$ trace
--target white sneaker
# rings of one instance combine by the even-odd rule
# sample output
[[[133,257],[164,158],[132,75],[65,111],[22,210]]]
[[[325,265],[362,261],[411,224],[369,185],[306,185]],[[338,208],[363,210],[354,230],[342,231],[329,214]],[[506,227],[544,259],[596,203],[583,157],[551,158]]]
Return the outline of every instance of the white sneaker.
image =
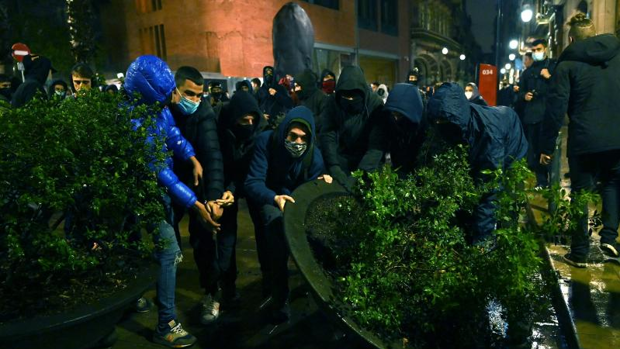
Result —
[[[219,316],[220,312],[220,302],[210,295],[207,295],[203,298],[202,303],[203,308],[202,310],[200,319],[201,323],[205,325],[210,324],[217,320]]]

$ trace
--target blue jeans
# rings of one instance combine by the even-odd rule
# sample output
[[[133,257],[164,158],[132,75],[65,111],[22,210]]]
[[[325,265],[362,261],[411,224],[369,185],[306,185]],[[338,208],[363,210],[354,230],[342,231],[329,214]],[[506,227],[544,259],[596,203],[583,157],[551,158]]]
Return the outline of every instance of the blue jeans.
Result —
[[[172,320],[176,321],[175,304],[176,275],[177,265],[181,262],[182,258],[181,250],[177,242],[173,226],[174,220],[174,212],[171,205],[170,196],[164,195],[163,202],[166,218],[155,227],[153,234],[153,239],[156,245],[155,257],[160,265],[160,271],[157,282],[156,289],[156,298],[158,305],[158,321],[157,332],[161,333],[166,331],[169,328],[168,323]]]

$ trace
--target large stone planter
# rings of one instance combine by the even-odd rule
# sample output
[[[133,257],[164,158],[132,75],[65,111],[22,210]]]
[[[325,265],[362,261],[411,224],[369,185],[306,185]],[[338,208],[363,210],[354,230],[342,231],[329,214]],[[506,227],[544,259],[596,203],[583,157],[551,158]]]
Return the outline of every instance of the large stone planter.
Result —
[[[100,299],[92,303],[81,306],[68,312],[49,316],[45,316],[10,322],[0,325],[0,349],[82,349],[91,348],[113,331],[115,325],[121,318],[125,310],[137,300],[156,280],[159,270],[159,265],[153,264],[123,290],[105,298]]]

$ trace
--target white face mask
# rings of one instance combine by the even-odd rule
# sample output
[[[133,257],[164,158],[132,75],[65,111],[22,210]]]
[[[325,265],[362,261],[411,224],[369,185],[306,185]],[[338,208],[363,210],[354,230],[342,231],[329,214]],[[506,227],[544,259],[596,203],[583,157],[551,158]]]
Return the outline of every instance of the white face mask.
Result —
[[[472,98],[473,94],[474,93],[470,91],[466,91],[468,92],[465,92],[465,95],[468,100]]]
[[[532,55],[533,60],[536,61],[540,61],[544,60],[544,57],[545,53],[543,52],[534,52]]]

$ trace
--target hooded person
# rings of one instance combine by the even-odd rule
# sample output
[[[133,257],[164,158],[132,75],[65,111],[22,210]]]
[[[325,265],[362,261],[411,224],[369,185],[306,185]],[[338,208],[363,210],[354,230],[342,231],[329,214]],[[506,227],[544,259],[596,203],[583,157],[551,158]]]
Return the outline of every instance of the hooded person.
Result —
[[[620,115],[618,111],[617,100],[620,89],[620,40],[612,34],[596,35],[594,23],[583,14],[576,14],[569,22],[570,29],[568,35],[571,44],[560,55],[555,72],[550,82],[543,127],[540,160],[543,165],[549,165],[556,146],[556,140],[560,130],[564,123],[564,114],[569,114],[567,155],[570,171],[572,195],[585,190],[594,190],[598,179],[601,183],[603,229],[599,232],[601,249],[606,256],[614,258],[619,257],[620,247],[616,241],[618,235],[620,188]],[[570,253],[564,257],[568,264],[579,267],[586,267],[590,244],[590,234],[587,217],[579,222],[579,227],[573,231]]]
[[[60,79],[57,79],[52,81],[48,88],[48,99],[51,100],[55,99],[62,100],[66,98],[67,97],[67,93],[69,89],[67,84],[64,80]]]
[[[425,138],[424,136],[427,125],[424,119],[424,106],[418,88],[410,84],[404,83],[400,83],[395,85],[388,98],[384,107],[384,111],[385,117],[388,121],[388,131],[390,135],[389,156],[393,168],[395,168],[401,177],[405,177],[412,172],[417,163],[417,158]]]
[[[248,196],[252,197],[261,208],[262,218],[269,244],[272,272],[272,305],[270,311],[273,323],[279,323],[288,320],[289,315],[288,300],[289,291],[287,262],[289,253],[284,235],[283,214],[287,202],[294,203],[295,201],[291,196],[294,190],[302,184],[319,178],[324,172],[323,158],[316,144],[314,119],[310,110],[302,105],[289,111],[276,130],[263,132],[257,139],[254,153],[245,185]]]
[[[263,69],[263,85],[260,87],[257,95],[259,107],[269,122],[272,123],[277,120],[280,115],[284,114],[293,107],[293,101],[284,87],[277,82],[276,78],[274,68],[270,66],[265,66]]]
[[[155,255],[160,265],[160,269],[156,289],[156,297],[158,304],[158,321],[153,336],[154,342],[170,347],[185,347],[196,343],[196,338],[184,330],[178,321],[175,309],[176,268],[183,256],[176,240],[173,226],[175,221],[171,200],[189,209],[196,209],[204,223],[209,222],[215,229],[218,225],[213,220],[205,205],[199,201],[194,192],[181,182],[173,171],[173,160],[168,154],[168,149],[172,150],[175,157],[184,161],[192,160],[195,167],[195,184],[198,184],[202,169],[195,157],[194,149],[182,135],[176,125],[167,105],[180,103],[182,96],[176,90],[174,78],[167,64],[157,57],[149,55],[139,57],[131,63],[127,71],[124,86],[131,105],[163,106],[156,116],[156,124],[153,128],[154,136],[149,138],[152,143],[155,136],[162,139],[163,147],[153,150],[164,153],[164,159],[151,165],[160,185],[167,189],[161,200],[164,207],[165,217],[155,229],[152,236],[156,244],[165,241],[164,247],[157,249]],[[134,127],[141,128],[141,120],[134,120]]]
[[[377,88],[376,93],[381,99],[384,104],[387,101],[389,94],[387,86],[384,84],[380,84]]]
[[[13,107],[18,108],[23,106],[35,97],[37,93],[41,93],[43,98],[47,98],[44,86],[48,78],[51,78],[52,73],[55,72],[49,59],[45,57],[37,55],[27,55],[23,58],[25,82],[21,84],[13,95],[12,102],[11,101]]]
[[[486,107],[471,103],[467,99],[462,88],[458,85],[453,83],[446,83],[439,87],[429,100],[427,107],[429,124],[434,125],[440,136],[450,143],[463,143],[469,145],[469,160],[472,176],[477,181],[485,182],[487,178],[483,175],[483,171],[501,169],[505,172],[513,162],[522,159],[526,154],[528,146],[519,118],[512,109],[505,107]],[[489,193],[482,198],[480,203],[474,214],[473,244],[486,246],[493,240],[491,235],[495,228],[495,220],[494,216],[496,197],[494,193]]]
[[[321,116],[329,98],[325,93],[316,86],[317,76],[312,70],[306,69],[295,77],[295,91],[301,105],[306,107],[311,110],[315,118],[317,136],[321,131],[321,124],[320,116]]]
[[[483,106],[488,106],[488,104],[482,97],[476,84],[472,82],[469,82],[465,87],[465,91],[464,93],[467,99],[470,103],[472,103]]]
[[[419,84],[419,73],[417,69],[417,68],[409,71],[407,76],[406,83],[413,84],[411,85],[418,86]]]
[[[326,94],[330,96],[334,94],[337,81],[336,79],[336,75],[332,71],[328,69],[324,69],[321,74],[319,82],[319,88]]]
[[[222,109],[218,122],[218,132],[224,163],[224,180],[225,190],[231,193],[236,198],[245,198],[254,227],[257,250],[262,276],[263,294],[265,298],[269,296],[271,281],[270,267],[264,231],[260,218],[260,207],[256,205],[252,197],[247,195],[245,187],[245,182],[254,150],[256,139],[264,125],[264,118],[256,100],[250,92],[238,91]],[[230,236],[237,237],[237,222],[238,200],[235,200],[232,206],[226,209],[222,218],[222,232]],[[230,289],[236,278],[235,250],[232,250],[233,256],[229,270],[223,277],[222,290],[226,291]]]
[[[252,85],[250,81],[248,80],[240,80],[242,81],[238,81],[235,85],[235,92],[240,91],[252,92]]]
[[[378,169],[387,146],[387,137],[382,116],[383,103],[377,94],[371,92],[360,67],[354,66],[347,66],[342,71],[336,89],[335,98],[330,100],[321,117],[322,127],[320,138],[320,144],[327,167],[331,176],[341,184],[350,189],[354,181],[351,176],[351,172],[359,169],[369,172]]]

